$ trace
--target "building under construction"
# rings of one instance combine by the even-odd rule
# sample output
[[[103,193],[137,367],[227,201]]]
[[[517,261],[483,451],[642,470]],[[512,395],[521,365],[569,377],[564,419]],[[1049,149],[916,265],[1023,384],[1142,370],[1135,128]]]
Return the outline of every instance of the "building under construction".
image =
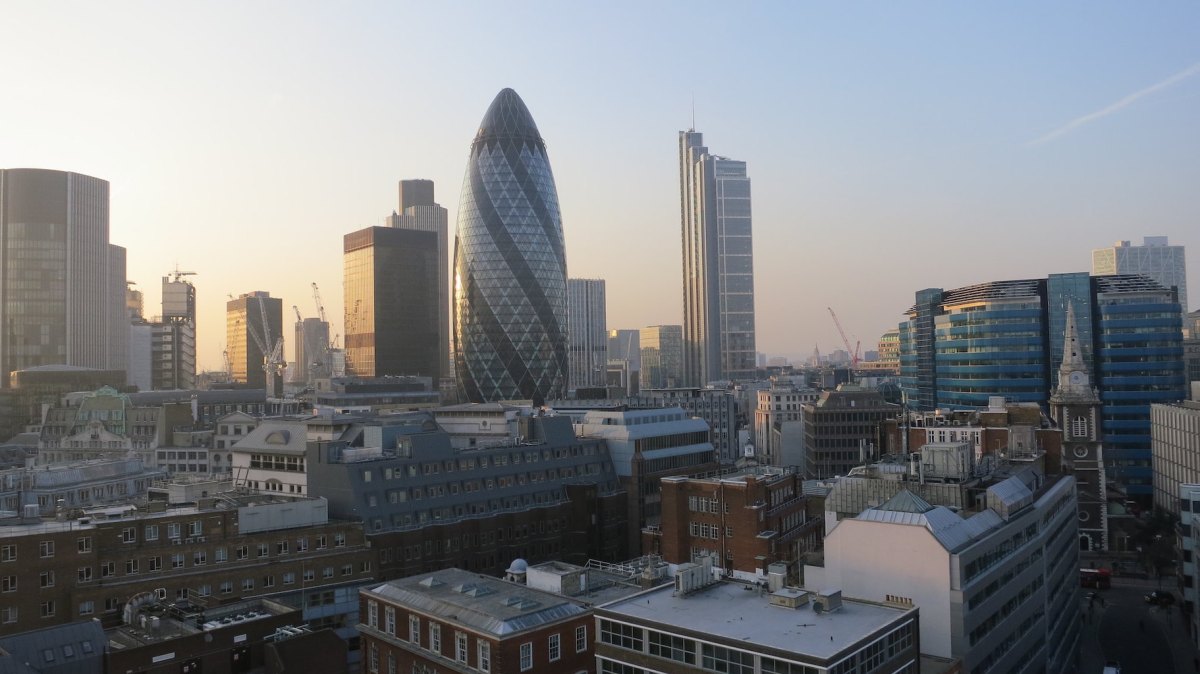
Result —
[[[227,304],[227,349],[232,382],[243,384],[250,388],[262,388],[267,390],[268,397],[282,395],[282,374],[286,363],[283,358],[282,315],[282,299],[272,298],[267,291],[254,291],[229,300]]]

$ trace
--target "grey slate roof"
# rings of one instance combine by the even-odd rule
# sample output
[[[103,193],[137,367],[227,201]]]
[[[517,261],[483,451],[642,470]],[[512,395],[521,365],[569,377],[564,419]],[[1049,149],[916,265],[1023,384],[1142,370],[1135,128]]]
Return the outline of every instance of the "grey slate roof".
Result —
[[[106,644],[105,634],[98,620],[87,620],[18,634],[0,638],[0,674],[102,674],[104,670],[103,656]]]
[[[895,512],[922,513],[928,512],[935,507],[920,497],[905,488],[886,502],[878,507],[879,510],[883,510]]]

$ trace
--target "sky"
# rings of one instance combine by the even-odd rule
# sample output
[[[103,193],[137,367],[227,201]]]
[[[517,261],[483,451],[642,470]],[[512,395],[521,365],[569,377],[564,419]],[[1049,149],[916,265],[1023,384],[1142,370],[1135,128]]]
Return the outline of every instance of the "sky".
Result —
[[[200,366],[218,369],[225,340],[224,303],[228,296],[263,289],[284,300],[286,322],[316,313],[310,285],[317,282],[335,333],[342,333],[342,236],[381,222],[396,206],[399,179],[432,178],[453,230],[470,142],[493,96],[507,86],[521,94],[546,141],[560,197],[569,276],[606,279],[610,329],[680,323],[682,302],[677,132],[694,124],[713,153],[747,161],[753,194],[758,351],[797,359],[842,347],[827,306],[865,351],[901,319],[918,289],[1090,270],[1091,249],[1158,234],[1187,247],[1192,310],[1200,291],[1200,2],[821,3],[302,2],[106,3],[8,0],[0,24],[0,166],[69,170],[106,179],[111,183],[111,241],[128,249],[128,276],[145,294],[148,316],[158,313],[161,277],[176,268],[196,273]]]

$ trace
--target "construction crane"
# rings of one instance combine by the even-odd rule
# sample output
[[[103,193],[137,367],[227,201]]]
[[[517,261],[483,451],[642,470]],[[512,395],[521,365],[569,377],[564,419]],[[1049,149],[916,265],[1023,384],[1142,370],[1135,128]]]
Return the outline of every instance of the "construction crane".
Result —
[[[859,361],[859,349],[861,342],[859,341],[854,349],[851,349],[850,343],[836,314],[831,307],[826,307],[833,319],[847,352],[851,357],[851,367],[856,368]]]
[[[313,297],[317,310],[318,316],[322,322],[327,322],[327,319],[319,291],[318,284],[314,281],[311,285],[313,293]]]
[[[262,335],[257,334],[247,323],[247,331],[263,354],[263,369],[266,376],[267,396],[274,395],[276,378],[282,375],[286,367],[286,362],[283,357],[283,335],[272,341],[265,302],[262,297],[256,297],[262,322]]]
[[[303,323],[303,319],[297,305],[293,305],[293,309],[296,315],[297,323]]]
[[[177,262],[173,271],[169,272],[172,282],[180,282],[184,276],[196,275],[196,272],[180,270]]]

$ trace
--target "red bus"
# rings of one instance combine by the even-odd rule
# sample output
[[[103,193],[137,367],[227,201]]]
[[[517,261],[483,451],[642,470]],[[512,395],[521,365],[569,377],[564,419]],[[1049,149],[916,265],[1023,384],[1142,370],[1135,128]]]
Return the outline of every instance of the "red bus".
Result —
[[[1111,584],[1111,571],[1108,569],[1100,569],[1084,568],[1080,570],[1080,581],[1081,587],[1100,589],[1109,589]]]

